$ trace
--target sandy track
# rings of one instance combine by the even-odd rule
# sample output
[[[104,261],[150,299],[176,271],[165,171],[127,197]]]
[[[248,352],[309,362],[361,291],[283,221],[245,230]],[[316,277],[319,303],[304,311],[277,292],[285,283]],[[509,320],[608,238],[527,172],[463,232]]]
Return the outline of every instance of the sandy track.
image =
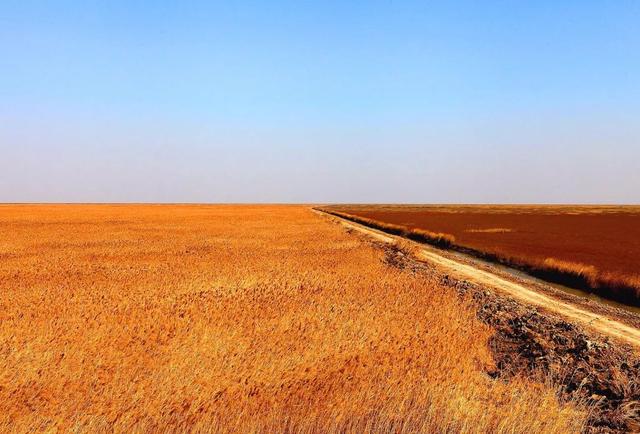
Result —
[[[506,293],[517,300],[540,307],[546,310],[560,315],[571,321],[585,326],[597,332],[640,348],[640,329],[622,323],[606,316],[555,298],[532,289],[523,284],[514,282],[492,272],[479,269],[471,265],[440,255],[431,247],[421,247],[418,253],[418,258],[438,266],[445,270],[453,276]],[[339,221],[345,226],[365,234],[385,243],[392,243],[401,237],[389,234],[334,216],[329,216]],[[315,211],[325,215],[329,215],[319,211]]]

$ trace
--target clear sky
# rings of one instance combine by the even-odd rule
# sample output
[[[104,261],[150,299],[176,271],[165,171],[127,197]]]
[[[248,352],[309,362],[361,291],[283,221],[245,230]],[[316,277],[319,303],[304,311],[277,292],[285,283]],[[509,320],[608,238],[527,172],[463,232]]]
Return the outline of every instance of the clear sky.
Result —
[[[640,203],[640,2],[634,0],[502,1],[262,1],[258,2],[76,1],[5,0],[0,3],[0,202],[66,201],[95,202],[463,202]]]

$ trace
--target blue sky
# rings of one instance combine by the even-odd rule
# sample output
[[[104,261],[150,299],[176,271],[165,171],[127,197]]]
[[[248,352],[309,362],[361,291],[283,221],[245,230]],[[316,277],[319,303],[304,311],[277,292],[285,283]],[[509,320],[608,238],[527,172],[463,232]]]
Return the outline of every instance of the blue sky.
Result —
[[[344,2],[154,2],[138,1],[70,2],[4,1],[0,6],[0,201],[163,202],[640,202],[640,3],[635,1],[437,2],[387,0]]]

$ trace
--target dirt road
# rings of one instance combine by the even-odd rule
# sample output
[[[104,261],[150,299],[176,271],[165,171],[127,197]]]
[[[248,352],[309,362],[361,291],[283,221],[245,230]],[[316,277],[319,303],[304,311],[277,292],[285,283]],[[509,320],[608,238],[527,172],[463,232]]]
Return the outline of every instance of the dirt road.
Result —
[[[593,312],[581,306],[577,306],[533,289],[522,283],[514,281],[492,272],[478,268],[458,260],[446,257],[430,246],[420,245],[418,258],[441,268],[453,276],[462,279],[500,291],[507,294],[515,299],[560,315],[572,322],[581,324],[596,332],[634,346],[640,349],[640,329],[630,326],[600,313]],[[379,241],[386,243],[393,243],[400,238],[335,216],[328,216],[341,222],[344,226],[365,234]],[[329,215],[319,211],[315,211],[323,215]]]

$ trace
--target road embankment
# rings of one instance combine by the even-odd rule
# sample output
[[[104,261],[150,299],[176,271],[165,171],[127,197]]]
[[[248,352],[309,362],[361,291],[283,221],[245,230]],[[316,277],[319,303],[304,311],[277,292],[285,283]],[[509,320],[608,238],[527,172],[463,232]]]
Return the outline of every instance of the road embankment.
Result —
[[[375,244],[385,252],[385,262],[394,267],[405,268],[412,272],[436,274],[442,282],[476,305],[478,317],[496,331],[490,345],[497,365],[496,371],[487,373],[492,377],[507,380],[516,375],[524,375],[558,383],[560,396],[573,397],[577,394],[593,403],[594,409],[588,428],[588,432],[640,432],[640,355],[640,320],[638,316],[606,306],[589,305],[578,297],[568,295],[551,287],[544,287],[538,282],[512,276],[474,258],[467,259],[423,244],[414,243],[407,249],[407,241],[403,237],[316,210],[321,214],[344,226],[348,230]]]

